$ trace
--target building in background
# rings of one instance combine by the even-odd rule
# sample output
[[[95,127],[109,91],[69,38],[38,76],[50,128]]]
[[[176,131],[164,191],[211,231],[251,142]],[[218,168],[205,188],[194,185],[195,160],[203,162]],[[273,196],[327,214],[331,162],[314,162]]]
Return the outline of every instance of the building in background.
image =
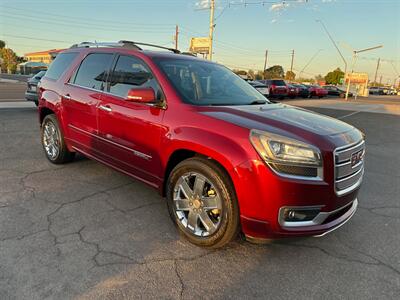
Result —
[[[54,49],[50,50],[37,52],[27,53],[24,56],[25,60],[29,62],[37,62],[41,63],[50,64],[52,61],[57,55],[57,54],[66,49]]]

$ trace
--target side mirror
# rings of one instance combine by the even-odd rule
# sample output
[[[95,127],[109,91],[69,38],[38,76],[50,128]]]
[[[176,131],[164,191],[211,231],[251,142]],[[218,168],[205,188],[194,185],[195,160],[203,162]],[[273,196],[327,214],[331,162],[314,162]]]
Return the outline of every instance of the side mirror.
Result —
[[[154,90],[150,87],[148,88],[144,88],[130,89],[128,92],[126,99],[128,101],[142,103],[154,103],[156,100],[156,98]]]

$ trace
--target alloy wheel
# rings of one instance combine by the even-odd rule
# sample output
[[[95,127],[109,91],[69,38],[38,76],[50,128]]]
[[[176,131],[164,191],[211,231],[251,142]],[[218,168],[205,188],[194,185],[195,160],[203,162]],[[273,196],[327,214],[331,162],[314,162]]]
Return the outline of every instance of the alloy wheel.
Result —
[[[47,155],[51,160],[55,160],[59,154],[60,152],[60,139],[56,126],[50,121],[49,121],[44,124],[43,133],[43,145]]]
[[[211,181],[201,174],[194,172],[190,172],[182,175],[177,181],[174,188],[174,197],[173,195],[175,215],[178,221],[184,228],[189,233],[198,237],[210,236],[218,230],[221,224],[221,218],[223,217],[222,210],[223,207],[221,198]]]

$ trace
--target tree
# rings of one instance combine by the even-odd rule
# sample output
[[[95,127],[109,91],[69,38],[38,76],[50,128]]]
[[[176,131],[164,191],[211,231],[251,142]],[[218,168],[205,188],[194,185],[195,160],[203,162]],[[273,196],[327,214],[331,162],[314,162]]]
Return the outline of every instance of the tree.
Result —
[[[5,48],[6,44],[3,40],[0,40],[0,49],[1,49]]]
[[[336,85],[341,83],[341,79],[344,78],[344,73],[340,68],[336,68],[335,70],[330,72],[325,76],[325,80],[327,84],[334,84]]]
[[[263,78],[263,72],[261,71],[257,71],[257,73],[255,75],[255,80],[262,80]]]
[[[255,78],[255,73],[251,68],[247,73],[248,77],[252,79],[253,81]]]
[[[233,72],[238,75],[247,75],[247,72],[243,70],[240,70],[234,69]]]
[[[287,71],[285,77],[286,80],[293,81],[295,80],[296,74],[292,71]]]
[[[5,72],[11,73],[15,73],[17,66],[17,56],[12,49],[7,48],[4,48],[0,49],[0,56],[2,59],[1,69],[3,69],[7,71]]]
[[[265,70],[264,74],[266,79],[280,78],[284,78],[284,70],[282,66],[278,65],[275,65]]]
[[[311,78],[303,78],[301,77],[299,78],[295,81],[300,82],[306,82],[311,84],[315,83],[315,79]]]

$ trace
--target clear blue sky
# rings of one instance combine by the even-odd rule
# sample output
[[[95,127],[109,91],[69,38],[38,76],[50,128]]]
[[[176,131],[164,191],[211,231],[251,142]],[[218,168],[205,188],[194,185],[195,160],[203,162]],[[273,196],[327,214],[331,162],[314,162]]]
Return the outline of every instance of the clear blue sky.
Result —
[[[339,66],[343,69],[343,63],[321,26],[315,19],[323,20],[350,64],[351,52],[348,48],[360,49],[382,44],[384,48],[360,54],[355,70],[368,73],[373,77],[377,57],[383,58],[379,75],[383,75],[384,83],[397,77],[395,69],[400,72],[400,0],[310,0],[288,1],[286,5],[260,4],[244,5],[245,0],[216,0],[217,6],[214,56],[215,60],[231,67],[262,69],[264,62],[264,50],[269,49],[269,65],[280,64],[287,70],[290,65],[290,50],[295,49],[294,69],[297,74],[319,49],[323,49],[305,70],[305,76],[322,75]],[[79,41],[113,41],[123,39],[149,42],[172,46],[176,23],[180,26],[180,49],[187,50],[190,37],[208,35],[209,10],[198,10],[208,0],[34,0],[0,0],[0,37],[20,55],[28,52],[67,47]],[[256,0],[247,0],[248,3],[263,2]]]

